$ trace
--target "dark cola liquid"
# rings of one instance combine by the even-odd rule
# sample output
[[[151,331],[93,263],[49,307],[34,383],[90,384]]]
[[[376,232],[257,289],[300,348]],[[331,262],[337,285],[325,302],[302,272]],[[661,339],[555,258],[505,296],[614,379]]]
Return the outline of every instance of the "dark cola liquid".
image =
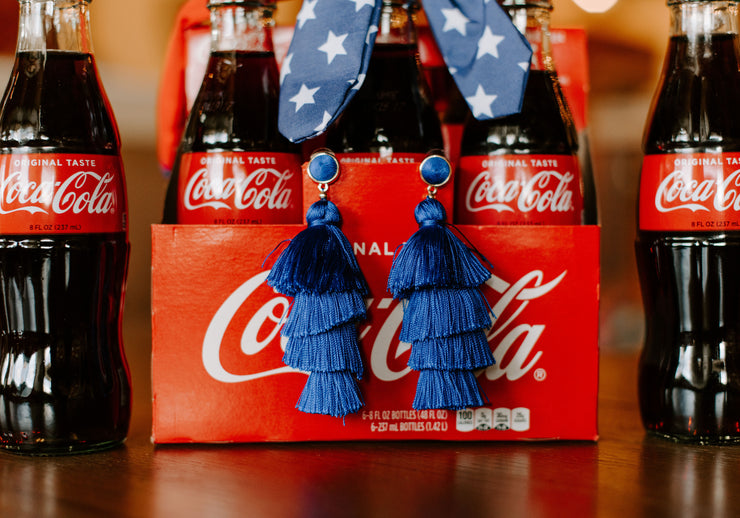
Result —
[[[128,236],[122,232],[113,234],[0,235],[0,446],[8,450],[36,454],[52,454],[103,449],[119,444],[126,438],[130,417],[130,379],[121,341],[121,315],[129,252]],[[116,155],[119,150],[118,135],[106,98],[100,86],[92,55],[49,50],[48,53],[18,53],[0,117],[0,150],[4,153],[59,153]]]
[[[326,132],[326,146],[338,153],[426,153],[434,149],[442,149],[443,143],[439,120],[428,93],[428,87],[420,70],[416,45],[410,44],[376,44],[373,50],[366,77],[360,89],[339,118]]]
[[[674,232],[666,233],[637,231],[636,254],[646,318],[646,338],[639,365],[639,393],[641,414],[646,429],[674,439],[701,442],[740,441],[740,232]],[[740,104],[735,101],[740,88],[735,35],[716,35],[710,40],[689,41],[685,36],[671,38],[665,70],[646,133],[645,154],[719,152],[740,152],[740,132],[736,123],[740,118]]]
[[[192,108],[177,155],[165,202],[163,223],[177,223],[177,212],[180,156],[184,153],[218,151],[300,153],[300,147],[291,143],[278,132],[279,75],[274,52],[220,51],[211,53],[203,82]]]

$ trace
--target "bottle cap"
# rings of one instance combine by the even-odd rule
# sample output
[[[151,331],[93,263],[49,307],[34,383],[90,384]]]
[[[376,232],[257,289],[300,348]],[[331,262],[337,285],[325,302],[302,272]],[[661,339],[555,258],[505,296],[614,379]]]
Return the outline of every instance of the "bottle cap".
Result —
[[[550,10],[554,9],[551,0],[498,0],[498,3],[503,7],[523,7],[542,8]]]
[[[267,0],[207,0],[207,7],[218,7],[231,5],[236,6],[266,7],[275,7],[276,2]]]
[[[383,0],[383,6],[395,6],[404,7],[413,10],[418,10],[420,6],[419,0]]]

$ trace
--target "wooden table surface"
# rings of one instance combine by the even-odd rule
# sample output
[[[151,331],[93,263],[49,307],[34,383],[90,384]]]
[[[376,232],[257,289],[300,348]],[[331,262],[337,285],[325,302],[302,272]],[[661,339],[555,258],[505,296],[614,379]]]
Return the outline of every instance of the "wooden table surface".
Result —
[[[146,381],[142,381],[128,441],[124,447],[104,453],[70,457],[30,458],[0,453],[0,517],[318,517],[538,517],[740,517],[740,448],[678,445],[643,434],[636,403],[635,354],[602,353],[599,423],[601,439],[597,442],[464,443],[425,443],[421,442],[274,444],[153,447],[149,439],[151,420]],[[146,360],[133,367],[134,379],[146,380]]]

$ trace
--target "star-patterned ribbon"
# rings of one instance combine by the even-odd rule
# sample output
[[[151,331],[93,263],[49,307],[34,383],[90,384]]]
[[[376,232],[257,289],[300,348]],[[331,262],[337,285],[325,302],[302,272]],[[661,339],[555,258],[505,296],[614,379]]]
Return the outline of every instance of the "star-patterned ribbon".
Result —
[[[305,0],[296,20],[294,36],[281,70],[279,129],[290,141],[300,142],[321,134],[338,117],[362,84],[370,59],[383,0]],[[424,0],[424,7],[436,40],[457,85],[477,119],[495,118],[519,112],[526,83],[532,51],[526,39],[512,23],[508,15],[495,0]]]
[[[321,134],[342,111],[362,84],[369,62],[376,35],[382,0],[305,0],[297,17],[293,39],[281,69],[281,85],[278,130],[292,142],[299,142]]]
[[[521,110],[521,105],[529,71],[532,50],[524,35],[515,27],[507,13],[500,6],[496,0],[424,0],[425,11],[435,38],[449,70],[475,118],[482,120],[496,118],[517,113]]]

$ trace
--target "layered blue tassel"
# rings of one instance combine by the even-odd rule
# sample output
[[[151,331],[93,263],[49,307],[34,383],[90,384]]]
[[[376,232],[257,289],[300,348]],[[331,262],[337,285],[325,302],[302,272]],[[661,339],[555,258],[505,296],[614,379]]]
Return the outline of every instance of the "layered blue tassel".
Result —
[[[268,278],[268,284],[280,293],[291,296],[301,292],[320,294],[328,292],[357,292],[363,294],[368,294],[368,286],[354,256],[351,245],[340,229],[341,216],[336,204],[324,199],[311,204],[306,216],[308,227],[293,238],[288,246],[276,261]]]
[[[491,327],[491,319],[487,304],[478,288],[434,288],[426,287],[409,294],[407,303],[404,312],[402,329],[400,336],[401,341],[411,342],[429,338],[442,338],[487,328]]]
[[[350,373],[342,371],[331,373],[317,371],[311,373],[296,407],[305,413],[323,414],[335,417],[344,417],[359,410],[364,404],[363,399],[355,379]]]
[[[288,340],[283,360],[288,366],[311,373],[296,406],[300,411],[343,417],[360,409],[364,404],[357,381],[362,376],[363,366],[358,343],[356,323],[366,317],[364,298],[369,295],[369,288],[352,251],[351,245],[339,228],[341,216],[335,204],[322,198],[311,206],[306,216],[308,227],[293,238],[275,262],[266,282],[280,293],[294,297],[294,302],[281,332]]]
[[[488,402],[483,398],[473,370],[440,370],[426,369],[420,371],[416,394],[413,404],[414,409],[434,409],[439,408],[455,410],[482,406]]]
[[[424,288],[433,288],[478,287],[490,278],[490,272],[482,265],[478,259],[458,237],[445,226],[446,212],[443,205],[433,198],[427,198],[415,208],[415,218],[420,227],[407,241],[396,257],[388,279],[388,290],[395,296],[406,299],[411,292]]]
[[[345,371],[350,372],[360,379],[363,372],[363,366],[358,344],[356,324],[352,323],[340,325],[328,331],[304,336],[294,336],[288,341],[283,359],[284,363],[296,369],[308,372],[332,372]]]
[[[485,368],[495,363],[487,338],[485,333],[474,332],[437,338],[415,341],[408,362],[408,366],[417,371],[428,369],[443,370],[476,370]]]
[[[364,293],[354,292],[332,292],[316,294],[304,292],[295,295],[291,311],[285,322],[282,331],[285,336],[305,336],[310,334],[323,333],[346,322],[363,320],[366,316],[366,307],[364,299]]]
[[[400,339],[411,344],[412,348],[408,366],[420,372],[416,395],[413,404],[414,409],[430,409],[441,408],[454,410],[484,405],[487,401],[482,394],[475,376],[475,370],[483,369],[495,363],[487,341],[486,330],[492,325],[490,308],[479,289],[490,277],[490,273],[471,250],[446,225],[446,212],[442,204],[432,197],[428,197],[416,207],[415,216],[420,229],[412,235],[394,259],[388,281],[388,290],[396,299],[405,299],[404,315]]]

